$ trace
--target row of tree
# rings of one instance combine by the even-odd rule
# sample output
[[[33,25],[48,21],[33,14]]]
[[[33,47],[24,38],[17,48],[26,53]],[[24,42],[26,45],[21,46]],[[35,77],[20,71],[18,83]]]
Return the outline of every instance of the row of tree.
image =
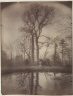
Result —
[[[60,41],[58,46],[58,43],[54,42],[56,43],[53,42],[53,54],[49,57],[49,53],[48,52],[49,46],[46,47],[46,50],[44,54],[43,53],[43,57],[39,58],[39,64],[44,66],[55,65],[56,66],[57,65],[61,65],[59,66],[64,65],[64,66],[67,65],[71,65],[72,63],[72,54],[70,48],[68,47],[68,43],[65,43],[67,42],[63,39],[61,40]],[[16,52],[16,56],[12,56],[14,55],[12,54],[15,53],[15,51],[13,52],[13,47],[14,46],[11,46],[7,49],[10,50],[9,53],[9,58],[8,56],[4,50],[2,50],[2,66],[4,64],[9,66],[11,64],[19,66],[20,64],[20,66],[23,65],[31,65],[32,61],[31,63],[32,59],[32,55],[31,46],[27,46],[31,44],[30,39],[29,41],[26,39],[27,40],[24,44],[24,40],[23,43],[21,39],[21,42],[17,42],[18,46],[19,47],[17,47],[19,51],[16,50]],[[35,61],[33,65],[37,65],[37,61]],[[39,52],[41,50],[39,47]],[[58,47],[60,47],[60,51],[59,48]],[[51,45],[52,45],[52,44],[48,44]],[[26,44],[28,45],[25,45]],[[39,45],[40,47],[40,44]]]
[[[15,41],[16,45],[14,48],[14,43],[9,44],[9,45],[8,49],[7,47],[8,53],[10,49],[9,57],[10,57],[9,59],[12,65],[13,62],[17,63],[18,61],[21,65],[21,61],[24,64],[29,65],[27,64],[34,65],[35,65],[36,62],[36,66],[37,64],[38,66],[40,61],[42,65],[48,65],[52,64],[53,61],[53,65],[57,65],[58,63],[64,65],[68,63],[69,64],[71,64],[72,59],[71,52],[71,48],[69,48],[69,44],[65,41],[68,40],[66,39],[71,40],[71,36],[70,38],[68,37],[67,37],[63,39],[59,37],[61,36],[51,39],[53,38],[47,37],[43,35],[47,40],[47,42],[39,42],[39,39],[41,36],[42,31],[44,27],[50,24],[51,24],[52,21],[54,16],[54,8],[52,7],[44,6],[40,4],[31,4],[29,8],[26,8],[22,17],[22,19],[24,23],[24,27],[20,28],[20,32],[21,31],[23,36],[20,38],[19,38]],[[46,56],[49,54],[48,51],[50,45],[54,45],[53,47],[53,51],[52,58],[50,61],[50,58]],[[43,58],[39,58],[40,55],[39,52],[43,46],[45,46],[46,43],[46,50],[44,54]],[[7,57],[4,57],[2,56],[3,59],[8,59],[7,56],[8,55],[4,55]],[[2,49],[2,55],[6,54]],[[58,48],[59,46],[61,50],[58,53],[59,48]],[[6,60],[2,60],[2,62],[4,61]]]

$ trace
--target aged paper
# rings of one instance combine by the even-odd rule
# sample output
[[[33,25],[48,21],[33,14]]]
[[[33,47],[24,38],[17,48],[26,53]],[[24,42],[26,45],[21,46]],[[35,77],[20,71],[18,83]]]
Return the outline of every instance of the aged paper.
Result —
[[[2,95],[72,95],[72,2],[70,1],[46,1],[40,2],[1,2],[1,51],[1,91]]]

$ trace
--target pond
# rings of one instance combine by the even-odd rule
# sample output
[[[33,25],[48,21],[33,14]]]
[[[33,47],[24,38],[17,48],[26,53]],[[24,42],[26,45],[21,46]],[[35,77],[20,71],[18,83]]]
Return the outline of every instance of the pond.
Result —
[[[41,95],[72,95],[72,74],[58,73],[54,74],[53,72],[33,72],[29,73],[23,72],[25,73],[15,73],[3,75],[2,76],[1,80],[2,79],[1,85],[2,91],[3,96],[5,93],[5,95],[8,94],[24,94],[29,95],[33,94],[36,95],[34,94]]]

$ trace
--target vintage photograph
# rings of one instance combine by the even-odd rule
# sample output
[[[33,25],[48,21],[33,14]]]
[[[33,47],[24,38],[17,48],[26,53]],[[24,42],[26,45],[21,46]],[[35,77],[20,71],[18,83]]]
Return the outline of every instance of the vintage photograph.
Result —
[[[70,1],[46,1],[38,2],[2,2],[1,5],[1,54],[1,91],[2,95],[72,95],[72,2]]]

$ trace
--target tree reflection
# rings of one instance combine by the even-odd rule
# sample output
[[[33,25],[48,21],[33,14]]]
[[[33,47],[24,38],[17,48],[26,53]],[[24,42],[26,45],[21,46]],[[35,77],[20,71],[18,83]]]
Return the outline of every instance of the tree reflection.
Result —
[[[29,94],[33,95],[33,94],[37,95],[38,88],[39,84],[39,80],[38,76],[39,78],[39,73],[38,72],[36,73],[33,72],[29,73],[20,73],[22,74],[18,75],[17,80],[17,85],[19,89],[19,91],[22,91],[22,95],[24,93],[25,94]]]

